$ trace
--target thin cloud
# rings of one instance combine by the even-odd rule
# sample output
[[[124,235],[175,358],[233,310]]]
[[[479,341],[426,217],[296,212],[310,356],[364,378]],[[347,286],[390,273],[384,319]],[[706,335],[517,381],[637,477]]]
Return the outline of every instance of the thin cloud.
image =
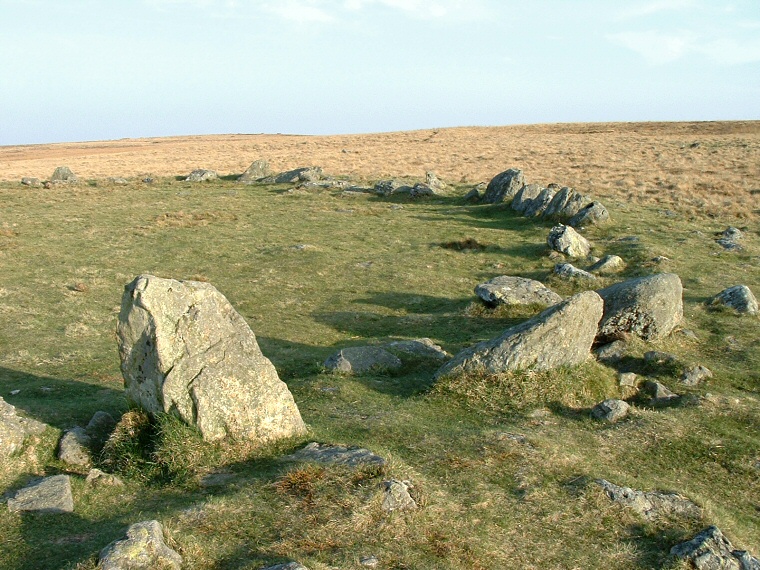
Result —
[[[343,5],[347,10],[358,11],[367,7],[376,6],[397,10],[411,17],[425,20],[459,18],[466,19],[471,19],[481,13],[483,8],[480,2],[473,0],[468,1],[456,0],[344,0]]]
[[[286,0],[288,1],[267,2],[261,3],[261,8],[268,13],[273,14],[289,21],[301,23],[319,22],[324,23],[335,21],[334,15],[326,8],[322,6],[326,3],[313,0]]]
[[[696,35],[690,32],[663,33],[654,31],[644,31],[640,32],[628,31],[606,36],[611,41],[629,49],[639,54],[650,63],[657,65],[669,63],[678,60],[688,53],[694,50],[694,45],[696,41]]]
[[[618,12],[618,19],[623,20],[627,20],[645,17],[669,11],[678,11],[695,8],[696,3],[694,0],[656,0],[628,7]]]

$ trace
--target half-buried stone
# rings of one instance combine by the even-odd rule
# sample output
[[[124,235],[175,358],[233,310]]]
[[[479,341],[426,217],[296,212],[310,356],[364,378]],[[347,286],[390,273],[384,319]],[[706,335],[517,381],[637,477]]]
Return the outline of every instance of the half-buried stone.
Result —
[[[406,341],[396,341],[377,346],[360,346],[344,348],[331,355],[324,363],[325,368],[332,371],[348,374],[362,374],[372,372],[388,372],[400,369],[403,365],[421,361],[439,361],[444,360],[450,356],[439,346],[435,344],[428,338],[422,338]]]
[[[520,277],[503,275],[496,277],[475,287],[475,293],[487,306],[494,307],[501,305],[534,305],[550,306],[561,302],[563,298],[538,281]]]
[[[584,291],[554,306],[525,322],[506,330],[497,338],[483,342],[462,351],[436,372],[435,378],[473,371],[482,370],[493,374],[519,369],[550,370],[561,366],[580,364],[589,358],[590,351],[603,310],[603,301],[594,291]]]
[[[141,275],[125,287],[117,330],[126,397],[152,414],[174,413],[190,425],[197,426],[205,440],[218,440],[227,436],[262,443],[303,434],[305,427],[293,398],[286,385],[279,378],[273,365],[262,353],[252,331],[223,295],[209,283],[158,278],[150,275]]]

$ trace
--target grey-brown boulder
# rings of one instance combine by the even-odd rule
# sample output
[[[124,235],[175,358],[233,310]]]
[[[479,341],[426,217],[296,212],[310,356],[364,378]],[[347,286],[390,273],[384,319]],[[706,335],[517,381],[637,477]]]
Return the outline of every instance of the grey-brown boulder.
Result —
[[[313,182],[321,180],[325,177],[322,168],[317,166],[311,166],[309,167],[303,167],[281,173],[264,179],[265,181],[279,184],[284,183]]]
[[[588,268],[588,272],[602,274],[602,275],[616,273],[622,271],[625,267],[625,263],[623,259],[616,255],[607,255]]]
[[[8,499],[8,507],[10,512],[31,511],[46,514],[60,514],[73,512],[74,508],[70,479],[69,475],[56,475],[37,480],[16,492],[14,496]]]
[[[492,204],[510,201],[525,184],[524,176],[522,171],[518,169],[509,169],[497,175],[489,182],[482,200],[482,202]]]
[[[327,444],[321,444],[317,442],[312,442],[294,453],[285,457],[281,458],[286,461],[309,462],[333,465],[342,465],[352,467],[367,465],[384,466],[386,463],[385,459],[366,449],[354,446],[346,446]]]
[[[552,188],[543,188],[536,198],[530,201],[523,209],[523,215],[526,217],[537,217],[541,216],[551,202],[555,194],[555,190]]]
[[[532,202],[535,199],[540,195],[543,189],[539,184],[529,184],[522,187],[515,195],[512,201],[511,206],[512,209],[522,214],[525,210]]]
[[[192,182],[201,182],[219,179],[216,172],[212,170],[200,169],[196,169],[189,174],[185,179],[185,181]]]
[[[344,348],[330,356],[324,363],[325,368],[332,371],[350,374],[360,374],[372,371],[383,372],[401,368],[402,362],[399,358],[387,350],[379,346],[359,346]]]
[[[178,553],[167,546],[164,539],[162,526],[156,519],[133,524],[126,530],[126,538],[114,541],[101,550],[99,557],[99,569],[104,570],[153,570],[157,568],[179,570],[182,566],[182,558]]]
[[[50,179],[51,182],[56,183],[77,183],[78,179],[70,169],[66,166],[58,166],[55,170]]]
[[[271,175],[272,173],[269,164],[266,160],[255,160],[248,168],[248,169],[237,178],[237,182],[248,184],[256,182]]]
[[[35,187],[40,187],[42,186],[42,182],[38,178],[30,177],[23,177],[21,180],[21,184],[26,186]]]
[[[687,498],[676,493],[652,491],[648,492],[639,491],[626,487],[621,487],[603,479],[595,481],[611,500],[632,509],[648,520],[655,520],[662,517],[670,518],[675,517],[697,519],[701,517],[702,511],[700,507]]]
[[[408,481],[401,481],[394,479],[383,482],[384,490],[384,494],[381,508],[385,511],[407,511],[416,509],[418,505],[411,496],[409,491],[414,486]]]
[[[710,300],[710,304],[716,306],[722,306],[733,309],[741,314],[756,315],[760,312],[758,308],[758,302],[751,290],[746,285],[737,285],[723,290],[717,295]]]
[[[567,225],[559,224],[551,229],[547,239],[548,246],[553,250],[574,258],[583,258],[589,255],[591,248],[591,244],[573,228]]]
[[[697,570],[760,570],[760,561],[747,552],[735,549],[731,543],[716,526],[710,526],[688,541],[676,545],[671,548],[670,553],[682,559],[690,560]]]
[[[475,294],[487,305],[493,307],[500,305],[530,305],[535,304],[545,306],[550,306],[561,302],[562,298],[539,281],[526,278],[505,275],[495,277],[487,282],[479,284],[475,289]]]
[[[554,196],[546,208],[543,213],[543,218],[561,220],[568,219],[578,213],[582,208],[588,204],[589,200],[584,196],[572,188],[566,187],[562,187]]]
[[[576,227],[599,224],[609,221],[610,218],[608,210],[599,202],[595,201],[584,207],[568,221],[568,225]]]
[[[569,263],[561,263],[555,265],[554,274],[564,279],[571,280],[576,280],[595,281],[598,277],[584,270],[580,269]]]
[[[448,186],[437,177],[435,173],[431,171],[427,171],[425,174],[425,185],[432,189],[435,193],[436,192],[443,190]]]
[[[82,466],[88,466],[91,462],[91,454],[90,449],[92,442],[90,437],[83,428],[77,426],[65,432],[59,441],[58,454],[58,459],[71,465]]]
[[[44,424],[35,420],[23,417],[18,415],[14,406],[8,403],[0,396],[0,457],[7,457],[19,451],[23,445],[25,440],[28,436],[42,433],[47,426]]]
[[[593,407],[590,414],[596,419],[603,420],[613,423],[623,418],[628,414],[630,406],[627,402],[619,399],[607,399]]]
[[[658,340],[668,335],[681,320],[683,316],[682,286],[680,278],[674,274],[663,273],[630,280],[616,284],[598,291],[604,302],[604,315],[599,327],[599,338],[616,338],[622,333],[632,333],[647,341]]]
[[[506,330],[497,338],[480,343],[461,352],[436,372],[435,378],[481,369],[491,373],[497,373],[519,369],[547,370],[562,366],[579,364],[589,358],[591,346],[596,334],[596,328],[602,315],[603,301],[594,291],[585,291],[549,308],[538,315],[521,324]]]
[[[253,332],[224,296],[209,283],[158,278],[150,275],[141,275],[125,287],[117,330],[126,397],[152,414],[173,412],[189,424],[197,426],[205,440],[217,440],[228,436],[262,443],[305,433],[305,427],[290,391],[279,378],[273,365],[261,352]]]

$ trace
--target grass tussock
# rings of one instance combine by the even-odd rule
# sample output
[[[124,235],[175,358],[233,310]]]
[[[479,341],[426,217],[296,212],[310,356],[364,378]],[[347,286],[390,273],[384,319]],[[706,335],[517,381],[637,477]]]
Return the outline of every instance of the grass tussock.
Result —
[[[183,211],[163,213],[155,218],[155,225],[161,228],[165,227],[172,228],[183,228],[202,227],[214,222],[226,222],[235,221],[239,218],[234,214],[225,212],[204,212],[186,213]]]

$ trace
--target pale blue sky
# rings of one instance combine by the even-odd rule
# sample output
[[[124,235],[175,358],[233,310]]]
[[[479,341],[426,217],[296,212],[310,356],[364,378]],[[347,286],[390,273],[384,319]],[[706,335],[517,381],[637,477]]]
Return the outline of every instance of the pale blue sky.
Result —
[[[372,132],[453,126],[590,121],[713,120],[760,119],[760,0],[565,0],[81,0],[0,0],[0,145],[210,133],[277,133],[324,134]]]

